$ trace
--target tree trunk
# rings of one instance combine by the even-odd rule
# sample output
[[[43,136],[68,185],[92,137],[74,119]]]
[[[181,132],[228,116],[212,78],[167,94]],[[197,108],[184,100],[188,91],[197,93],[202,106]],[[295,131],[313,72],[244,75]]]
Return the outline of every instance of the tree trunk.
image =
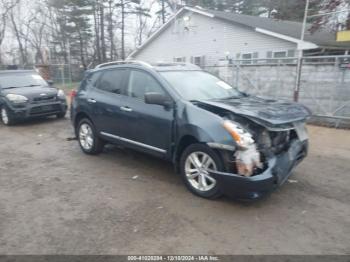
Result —
[[[78,30],[79,39],[80,51],[80,56],[81,62],[83,66],[84,70],[87,70],[87,67],[84,55],[84,45],[82,35],[80,30]]]
[[[122,17],[121,28],[121,38],[122,38],[121,42],[122,47],[121,48],[121,59],[124,60],[125,60],[125,29],[125,11],[124,0],[121,0],[121,7],[122,11],[121,13]]]
[[[112,4],[112,0],[109,0],[109,20],[108,29],[110,41],[110,59],[112,62],[115,58],[114,56],[115,48],[114,40],[113,25],[113,15]]]
[[[143,31],[142,28],[143,24],[142,26],[142,16],[143,15],[139,14],[139,33],[138,46],[141,46],[142,44],[142,35]]]
[[[96,52],[98,63],[101,63],[101,58],[100,45],[100,41],[99,24],[99,9],[95,7],[97,6],[95,4],[94,9],[94,27],[95,31],[96,47]]]
[[[104,32],[105,34],[104,25],[104,8],[103,3],[101,3],[100,10],[100,24],[101,42],[101,47],[102,55],[101,53],[102,61],[102,62],[106,62],[106,48],[105,37]]]
[[[164,25],[166,21],[165,20],[165,2],[164,1],[166,0],[162,0],[162,22]]]
[[[22,62],[23,65],[26,65],[27,63],[27,59],[25,50],[24,50],[22,42],[20,37],[20,33],[14,18],[13,12],[11,12],[10,15],[11,20],[15,34],[16,39],[18,43],[19,48]]]

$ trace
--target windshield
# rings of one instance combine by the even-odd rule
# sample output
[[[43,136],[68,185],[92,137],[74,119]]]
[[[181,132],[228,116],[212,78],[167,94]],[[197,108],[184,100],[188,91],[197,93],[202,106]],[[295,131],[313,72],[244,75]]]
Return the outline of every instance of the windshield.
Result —
[[[225,82],[214,76],[210,74],[203,71],[170,71],[166,72],[161,72],[161,74],[176,90],[183,98],[190,101],[195,100],[209,100],[231,98],[237,97],[241,97],[243,94]]]
[[[12,88],[30,86],[46,86],[48,85],[44,79],[39,75],[34,73],[20,73],[16,74],[13,73],[9,74],[0,74],[0,88],[4,89],[8,88]]]

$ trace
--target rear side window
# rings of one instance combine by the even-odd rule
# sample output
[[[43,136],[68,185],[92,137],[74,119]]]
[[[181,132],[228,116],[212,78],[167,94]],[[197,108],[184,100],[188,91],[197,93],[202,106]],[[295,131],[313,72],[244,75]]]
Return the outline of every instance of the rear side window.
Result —
[[[81,89],[85,90],[90,88],[92,87],[96,87],[99,79],[101,75],[101,72],[98,72],[91,74],[83,80],[81,87]]]
[[[166,94],[160,85],[152,76],[147,73],[135,70],[130,71],[129,85],[128,83],[127,94],[128,96],[141,99],[144,99],[145,94],[149,92],[154,92],[166,95]]]
[[[121,94],[125,80],[127,72],[126,70],[121,69],[117,69],[115,70],[110,70],[103,72],[101,77],[99,78],[98,79],[97,88],[104,91],[113,93],[117,94]]]

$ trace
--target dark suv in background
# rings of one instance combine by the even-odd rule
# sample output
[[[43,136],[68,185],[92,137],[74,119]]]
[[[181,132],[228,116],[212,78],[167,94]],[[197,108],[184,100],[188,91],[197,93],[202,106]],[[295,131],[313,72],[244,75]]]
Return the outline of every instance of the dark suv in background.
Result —
[[[71,117],[81,149],[88,154],[99,154],[107,142],[120,144],[173,162],[189,190],[195,194],[207,198],[215,198],[225,194],[239,198],[257,199],[285,182],[293,169],[307,154],[308,138],[304,122],[309,115],[309,110],[299,104],[273,100],[267,100],[240,92],[223,81],[193,65],[177,63],[151,65],[143,62],[129,61],[104,64],[87,73],[72,103]]]
[[[55,115],[59,118],[63,118],[66,114],[67,108],[66,98],[63,91],[53,87],[47,82],[34,70],[9,70],[7,71],[0,71],[0,120],[6,125],[10,125],[20,120],[36,117]]]

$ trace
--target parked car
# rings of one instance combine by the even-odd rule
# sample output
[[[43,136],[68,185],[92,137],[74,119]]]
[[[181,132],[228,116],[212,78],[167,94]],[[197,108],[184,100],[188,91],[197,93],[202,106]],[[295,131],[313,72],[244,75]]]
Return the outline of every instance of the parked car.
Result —
[[[143,62],[132,61],[103,64],[87,73],[72,101],[71,119],[82,151],[87,154],[99,154],[106,143],[115,143],[171,161],[181,175],[187,188],[193,193],[204,198],[215,198],[224,194],[238,198],[249,199],[260,198],[285,182],[293,169],[307,154],[308,136],[304,122],[310,114],[309,110],[300,104],[261,98],[243,93],[213,75],[203,71],[197,66],[186,64],[160,64],[150,65]]]
[[[20,120],[36,117],[55,115],[59,118],[63,118],[66,114],[67,108],[66,97],[63,91],[52,86],[52,82],[46,82],[35,70],[9,70],[7,71],[0,71],[0,117],[2,122],[6,125],[11,125]]]

